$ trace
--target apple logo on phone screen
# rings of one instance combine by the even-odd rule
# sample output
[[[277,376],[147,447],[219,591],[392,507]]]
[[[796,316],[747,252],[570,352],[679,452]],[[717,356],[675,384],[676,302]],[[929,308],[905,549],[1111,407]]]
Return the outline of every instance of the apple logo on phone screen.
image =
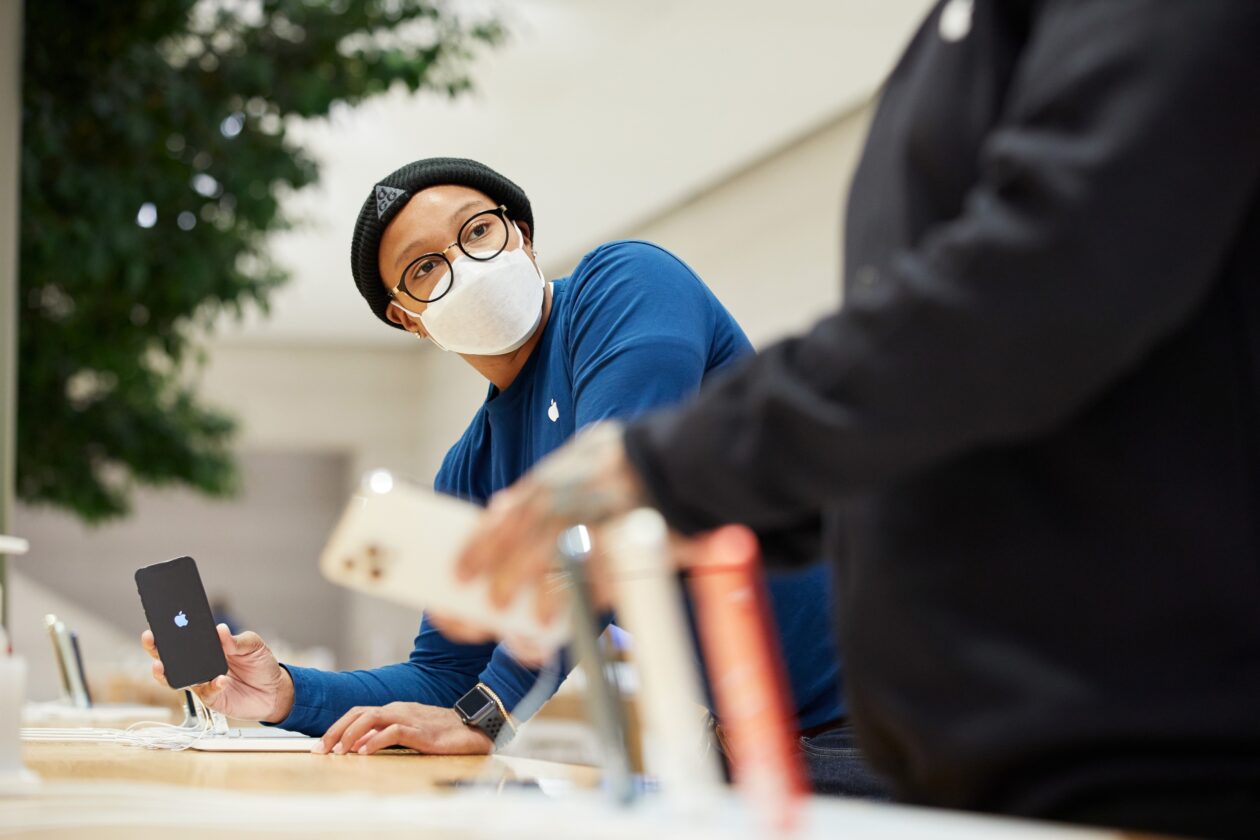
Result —
[[[174,618],[174,623],[179,627],[186,627],[189,622],[184,612],[180,611]]]

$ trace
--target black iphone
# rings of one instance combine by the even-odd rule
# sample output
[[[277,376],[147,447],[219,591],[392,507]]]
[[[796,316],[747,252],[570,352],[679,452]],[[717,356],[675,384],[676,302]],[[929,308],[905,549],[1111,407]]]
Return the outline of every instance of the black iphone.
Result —
[[[195,561],[186,556],[139,569],[135,574],[137,589],[165,671],[166,680],[172,688],[180,689],[208,681],[227,672],[227,664],[205,592]]]

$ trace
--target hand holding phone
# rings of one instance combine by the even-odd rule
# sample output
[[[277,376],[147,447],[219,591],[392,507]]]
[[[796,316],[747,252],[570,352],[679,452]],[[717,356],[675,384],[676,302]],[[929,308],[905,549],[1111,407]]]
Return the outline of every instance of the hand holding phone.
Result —
[[[216,629],[228,666],[228,673],[191,688],[207,707],[233,718],[277,723],[285,719],[293,708],[294,692],[291,676],[279,663],[274,654],[258,634],[248,631],[233,636],[225,624],[218,624]],[[151,631],[147,630],[141,635],[141,644],[154,660],[153,675],[156,681],[166,686],[165,669]]]

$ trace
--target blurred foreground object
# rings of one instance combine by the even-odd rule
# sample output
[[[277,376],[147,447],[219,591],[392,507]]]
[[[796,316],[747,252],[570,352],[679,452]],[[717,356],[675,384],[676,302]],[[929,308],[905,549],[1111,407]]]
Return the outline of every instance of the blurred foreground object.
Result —
[[[729,754],[733,778],[766,822],[766,831],[788,832],[798,825],[799,813],[810,790],[796,735],[798,726],[793,713],[788,678],[775,628],[772,608],[761,567],[759,546],[755,534],[741,525],[726,525],[699,537],[688,581],[696,605],[697,625]]]
[[[251,302],[265,309],[270,293],[286,279],[265,253],[265,236],[288,225],[278,202],[282,194],[314,183],[319,173],[315,162],[286,135],[287,119],[324,117],[335,103],[356,104],[400,84],[457,95],[471,87],[464,70],[476,47],[500,42],[503,32],[494,20],[463,21],[436,2],[360,0],[322,3],[280,0],[249,4],[160,0],[118,4],[88,4],[50,0],[27,5],[22,116],[18,494],[24,501],[65,507],[90,522],[126,514],[133,485],[180,483],[217,496],[232,492],[236,475],[228,448],[234,424],[228,416],[199,404],[185,374],[196,338],[224,308],[238,313]]]

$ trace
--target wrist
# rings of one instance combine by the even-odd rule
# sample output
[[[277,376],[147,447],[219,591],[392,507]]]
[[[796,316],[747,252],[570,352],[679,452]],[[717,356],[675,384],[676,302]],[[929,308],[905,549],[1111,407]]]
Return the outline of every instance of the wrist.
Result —
[[[465,723],[457,712],[453,709],[446,710],[453,723],[451,730],[457,741],[452,753],[475,755],[481,754],[487,755],[493,752],[494,742],[486,733],[479,728]]]
[[[282,665],[278,665],[279,674],[277,675],[274,693],[275,700],[272,711],[266,719],[265,723],[276,724],[285,720],[291,715],[295,700],[295,688],[291,673]]]

